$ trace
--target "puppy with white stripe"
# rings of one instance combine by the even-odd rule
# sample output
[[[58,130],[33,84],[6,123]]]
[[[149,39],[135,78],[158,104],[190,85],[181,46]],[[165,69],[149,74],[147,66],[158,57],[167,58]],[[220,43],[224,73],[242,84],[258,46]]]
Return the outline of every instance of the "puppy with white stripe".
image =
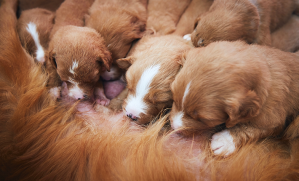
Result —
[[[172,95],[170,89],[170,85],[174,79],[180,68],[180,64],[178,62],[182,53],[189,50],[191,48],[182,37],[174,35],[157,37],[149,36],[143,37],[132,50],[127,58],[117,60],[118,65],[123,68],[129,68],[126,73],[126,78],[128,91],[128,95],[124,102],[123,107],[125,114],[133,120],[140,124],[146,124],[153,118],[158,115],[163,108],[169,108],[172,103]]]
[[[102,37],[93,29],[86,27],[80,27],[69,25],[60,28],[54,35],[51,40],[49,47],[49,60],[46,66],[51,75],[50,78],[49,83],[54,82],[59,79],[67,84],[68,96],[77,100],[84,99],[95,101],[100,104],[105,106],[109,104],[110,100],[106,98],[101,80],[99,80],[101,73],[107,70],[109,71],[111,63],[111,54],[105,45]],[[59,77],[55,76],[57,73]]]
[[[269,136],[275,136],[279,135],[283,132],[286,118],[293,118],[297,116],[299,109],[299,56],[293,54],[270,48],[266,46],[250,45],[240,41],[234,42],[223,42],[214,42],[206,47],[193,49],[186,54],[182,60],[183,67],[176,77],[171,86],[174,101],[170,115],[171,125],[173,129],[178,131],[182,135],[187,136],[213,130],[216,127],[225,129],[212,136],[211,148],[216,155],[228,155],[232,153],[239,147],[248,142],[256,141]]]
[[[18,21],[17,25],[17,29],[22,46],[27,50],[29,54],[33,56],[37,62],[44,63],[46,58],[45,57],[45,52],[48,48],[49,40],[50,33],[53,27],[54,21],[54,13],[48,10],[39,8],[35,8],[33,9],[27,10],[22,12]]]

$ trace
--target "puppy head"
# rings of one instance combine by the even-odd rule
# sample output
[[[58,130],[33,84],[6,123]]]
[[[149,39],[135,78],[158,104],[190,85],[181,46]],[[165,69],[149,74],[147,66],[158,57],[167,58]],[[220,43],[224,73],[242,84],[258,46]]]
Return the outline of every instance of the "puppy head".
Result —
[[[266,63],[253,56],[250,56],[250,52],[244,51],[244,43],[238,42],[234,44],[227,42],[220,42],[216,44],[214,43],[207,47],[192,50],[187,54],[185,63],[172,84],[171,89],[174,101],[170,115],[171,124],[173,129],[181,129],[189,132],[213,128],[218,125],[225,123],[227,127],[232,127],[241,122],[246,122],[258,115],[261,107],[267,98],[267,86],[269,79],[269,72]]]
[[[128,95],[124,102],[123,107],[125,114],[133,120],[140,124],[146,124],[159,114],[160,111],[171,106],[172,102],[172,95],[170,89],[170,85],[180,68],[180,65],[177,61],[182,51],[191,48],[186,44],[185,44],[183,39],[178,40],[177,37],[167,36],[165,37],[159,37],[145,38],[143,42],[141,39],[140,45],[135,46],[135,52],[130,56],[126,58],[117,60],[118,66],[125,69],[129,68],[126,73],[126,78],[128,91]]]
[[[102,38],[95,30],[85,27],[66,26],[59,29],[54,35],[50,43],[49,48],[49,61],[51,61],[52,66],[56,68],[59,75],[62,81],[66,82],[69,90],[69,96],[78,99],[89,98],[93,98],[93,90],[96,84],[99,79],[100,74],[106,70],[110,70],[111,61],[111,57],[110,53],[105,46]]]
[[[115,4],[111,3],[98,6],[95,4],[91,7],[89,13],[90,15],[85,17],[86,26],[93,28],[99,32],[104,38],[109,51],[112,53],[113,60],[124,58],[127,54],[131,46],[133,41],[142,37],[145,31],[146,15],[146,11],[143,5],[139,3],[134,3],[128,7],[121,4]],[[128,8],[132,6],[135,9]]]
[[[230,41],[243,40],[250,44],[254,42],[257,36],[259,24],[259,15],[256,7],[252,3],[234,4],[228,3],[224,1],[215,1],[208,12],[202,15],[196,19],[194,29],[191,36],[192,43],[196,47],[206,46],[212,42],[219,41]]]

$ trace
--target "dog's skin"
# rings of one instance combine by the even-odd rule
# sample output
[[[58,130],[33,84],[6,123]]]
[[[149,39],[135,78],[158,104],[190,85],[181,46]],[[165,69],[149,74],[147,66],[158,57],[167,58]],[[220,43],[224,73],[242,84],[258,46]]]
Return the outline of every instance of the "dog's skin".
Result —
[[[46,57],[45,51],[48,49],[49,39],[50,33],[53,27],[54,21],[54,13],[48,10],[39,8],[36,8],[28,10],[22,11],[21,15],[18,20],[17,29],[19,36],[20,39],[23,46],[28,52],[31,55],[39,62],[44,64]]]
[[[93,28],[102,35],[104,39],[109,51],[112,53],[112,57],[114,62],[111,68],[110,72],[106,72],[100,76],[105,80],[115,80],[120,78],[124,73],[115,63],[116,60],[120,58],[124,58],[127,54],[131,47],[133,42],[134,41],[141,38],[145,32],[146,20],[147,18],[145,2],[137,0],[112,0],[108,1],[96,0],[95,1],[89,10],[89,14],[85,18],[86,26]]]
[[[174,35],[169,35],[167,36],[146,36],[142,38],[126,58],[117,60],[118,65],[122,68],[128,69],[126,73],[126,77],[128,92],[128,96],[124,102],[123,109],[126,115],[139,124],[146,124],[155,117],[165,108],[169,108],[172,103],[172,95],[170,91],[170,84],[174,79],[180,68],[180,64],[176,61],[180,60],[180,56],[184,51],[188,51],[191,47],[181,37]]]
[[[0,116],[0,178],[4,180],[78,180],[82,181],[99,180],[129,180],[133,181],[148,180],[262,180],[270,181],[277,180],[296,180],[299,174],[298,133],[298,124],[294,124],[286,133],[285,140],[269,139],[263,142],[243,147],[234,157],[223,159],[212,156],[207,148],[208,138],[195,136],[191,139],[186,139],[167,131],[167,127],[162,127],[166,119],[160,119],[151,126],[145,129],[134,124],[121,115],[112,113],[102,106],[98,105],[98,112],[93,111],[92,104],[80,102],[75,106],[70,106],[63,100],[58,103],[52,100],[45,85],[47,77],[22,47],[16,32],[16,0],[4,0],[4,4],[0,8]],[[85,112],[78,112],[79,108],[83,111],[85,107]]]
[[[61,80],[67,83],[69,93],[68,95],[76,99],[93,99],[95,94],[95,98],[99,98],[100,103],[103,105],[109,105],[109,100],[105,96],[102,84],[99,80],[101,73],[106,70],[109,70],[111,62],[111,57],[110,53],[106,47],[102,38],[95,30],[87,27],[80,27],[69,25],[70,26],[65,26],[59,29],[51,40],[49,47],[49,60],[54,68],[55,68]]]
[[[191,36],[191,38],[195,47],[206,46],[212,42],[219,41],[230,41],[243,40],[250,44],[255,43],[263,45],[271,45],[271,32],[273,32],[286,23],[293,13],[297,10],[298,6],[297,0],[287,0],[283,1],[277,0],[231,0],[227,1],[221,0],[215,0],[208,12],[199,17],[195,24],[195,28]]]
[[[62,27],[67,25],[71,25],[83,27],[84,25],[84,16],[88,11],[89,7],[91,6],[94,1],[95,0],[65,0],[59,7],[55,13],[55,24],[52,31],[51,30],[50,39],[51,39],[58,30]]]
[[[187,129],[181,131],[187,134],[195,131],[209,129],[224,123],[227,129],[215,134],[212,139],[211,147],[215,154],[229,154],[235,151],[235,148],[251,140],[258,140],[265,137],[279,135],[282,131],[284,127],[286,118],[291,118],[295,116],[299,110],[299,56],[264,46],[254,45],[248,45],[244,42],[239,41],[235,42],[220,42],[214,43],[206,47],[192,50],[186,55],[183,67],[176,77],[171,87],[174,101],[171,113],[171,124],[174,129]]]
[[[170,34],[174,32],[176,28],[176,26],[181,16],[189,4],[190,4],[191,0],[149,0],[148,3],[148,14],[147,25],[147,29],[152,29],[159,35],[165,35]]]
[[[183,36],[187,34],[191,34],[193,32],[194,28],[194,24],[195,20],[199,17],[204,13],[208,11],[213,2],[213,0],[192,0],[191,2],[185,11],[182,15],[176,26],[176,30],[175,30],[174,34],[178,35]]]
[[[299,24],[299,18],[297,15],[293,15],[286,24],[271,34],[272,42],[272,46],[281,50],[289,52],[294,52],[298,50],[299,48],[299,28],[298,30]]]

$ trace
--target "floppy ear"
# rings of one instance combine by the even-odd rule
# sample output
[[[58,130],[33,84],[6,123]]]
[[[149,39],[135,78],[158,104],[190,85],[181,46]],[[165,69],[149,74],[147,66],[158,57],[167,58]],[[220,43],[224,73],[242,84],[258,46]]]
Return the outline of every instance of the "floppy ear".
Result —
[[[143,38],[141,37],[145,34],[146,26],[146,21],[139,18],[140,17],[134,16],[131,19],[131,23],[134,28],[133,29],[135,36],[134,38]]]
[[[97,60],[100,64],[104,66],[109,73],[110,71],[110,67],[112,63],[112,61],[111,57],[105,57],[107,56],[99,58],[99,60]]]
[[[261,107],[261,101],[260,99],[255,92],[256,91],[249,90],[249,91],[243,94],[235,94],[235,96],[225,101],[226,106],[225,110],[227,113],[229,117],[227,121],[226,122],[226,127],[229,128],[234,126],[240,122],[247,121],[243,119],[246,119],[251,118],[257,116]]]
[[[181,65],[182,66],[183,66],[186,60],[186,57],[187,51],[185,51],[180,55],[178,56],[177,63]]]
[[[194,24],[194,28],[192,29],[195,29],[197,27],[198,23],[201,19],[199,15],[195,20]]]
[[[133,61],[133,57],[131,56],[129,57],[123,58],[116,60],[116,62],[119,67],[119,68],[123,69],[127,69],[126,70],[132,65]]]

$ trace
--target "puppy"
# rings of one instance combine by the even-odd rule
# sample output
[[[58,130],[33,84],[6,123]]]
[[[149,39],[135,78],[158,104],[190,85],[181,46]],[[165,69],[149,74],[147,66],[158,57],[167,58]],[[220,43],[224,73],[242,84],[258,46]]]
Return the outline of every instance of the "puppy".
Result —
[[[205,46],[216,41],[230,41],[243,40],[250,44],[255,43],[263,45],[271,45],[271,32],[273,32],[284,24],[298,8],[297,0],[287,0],[283,1],[277,0],[231,0],[227,1],[219,0],[215,0],[208,12],[199,17],[195,24],[195,28],[191,36],[192,41],[195,47]]]
[[[159,36],[155,37],[147,36],[143,37],[134,48],[128,57],[116,61],[121,68],[127,69],[129,67],[126,73],[126,78],[128,91],[128,95],[123,105],[123,109],[126,115],[134,121],[135,121],[139,124],[145,124],[158,115],[162,109],[170,107],[172,103],[172,95],[170,91],[170,84],[174,79],[180,68],[180,64],[177,62],[184,51],[188,51],[190,47],[181,37],[174,35],[170,35],[166,36]]]
[[[176,26],[181,16],[189,4],[190,4],[191,0],[160,0],[149,0],[148,5],[148,14],[147,25],[147,29],[152,29],[159,35],[165,35],[170,34],[174,32],[176,28]]]
[[[297,15],[293,15],[286,24],[271,34],[272,42],[272,46],[281,50],[289,52],[294,52],[298,50],[299,48],[299,29],[298,31],[299,23],[299,18]]]
[[[132,0],[118,0],[106,1],[96,0],[93,4],[89,10],[89,15],[86,15],[85,20],[87,28],[88,27],[94,28],[104,39],[109,51],[112,53],[113,63],[110,72],[106,72],[100,76],[105,80],[115,80],[120,78],[124,73],[115,63],[116,59],[123,58],[126,56],[134,41],[141,38],[145,31],[146,17],[147,19],[146,11],[146,7],[144,1]]]
[[[183,67],[176,77],[171,86],[174,101],[170,116],[172,128],[182,130],[186,135],[192,132],[213,128],[219,125],[225,124],[226,129],[213,135],[211,145],[211,147],[215,154],[223,154],[228,155],[235,151],[236,148],[245,143],[254,140],[258,140],[265,137],[279,135],[283,130],[286,118],[291,118],[296,115],[299,110],[299,56],[289,53],[263,46],[253,45],[248,45],[244,42],[239,41],[235,42],[220,42],[214,43],[204,48],[196,49],[192,50],[186,55]]]
[[[36,8],[28,10],[22,12],[20,17],[18,20],[17,29],[19,36],[20,39],[23,46],[28,52],[31,55],[35,58],[38,62],[43,63],[45,62],[45,52],[48,48],[49,40],[50,33],[53,27],[54,21],[54,13],[48,10],[39,8]]]
[[[29,64],[34,61],[21,46],[15,27],[17,21],[10,3],[16,7],[16,0],[4,0],[4,4],[0,6],[0,35],[1,39],[0,44],[0,138],[0,178],[4,180],[99,180],[219,180],[271,180],[275,179],[280,180],[286,179],[295,180],[299,172],[298,166],[298,138],[283,141],[271,139],[251,146],[241,148],[237,155],[223,160],[210,156],[209,150],[205,149],[208,141],[204,136],[200,137],[196,136],[189,140],[168,132],[167,126],[163,127],[167,120],[163,117],[146,129],[136,125],[120,114],[113,114],[101,105],[99,112],[95,112],[90,104],[86,102],[78,102],[77,107],[92,108],[84,112],[78,112],[74,105],[70,106],[65,101],[57,103],[51,99],[45,86],[46,76],[36,64]]]
[[[55,69],[61,80],[61,81],[66,82],[69,93],[67,95],[77,100],[84,99],[89,99],[93,100],[94,94],[98,103],[105,105],[109,105],[109,99],[106,98],[101,81],[99,81],[100,75],[104,70],[109,70],[111,62],[111,57],[110,53],[104,44],[104,41],[100,35],[93,29],[85,27],[79,27],[70,25],[60,28],[54,35],[49,46],[49,61]]]
[[[204,13],[208,11],[213,2],[213,0],[192,0],[191,2],[185,11],[180,18],[176,26],[176,29],[174,33],[173,34],[179,35],[181,36],[192,33],[194,29],[194,24],[195,20],[199,17]]]

